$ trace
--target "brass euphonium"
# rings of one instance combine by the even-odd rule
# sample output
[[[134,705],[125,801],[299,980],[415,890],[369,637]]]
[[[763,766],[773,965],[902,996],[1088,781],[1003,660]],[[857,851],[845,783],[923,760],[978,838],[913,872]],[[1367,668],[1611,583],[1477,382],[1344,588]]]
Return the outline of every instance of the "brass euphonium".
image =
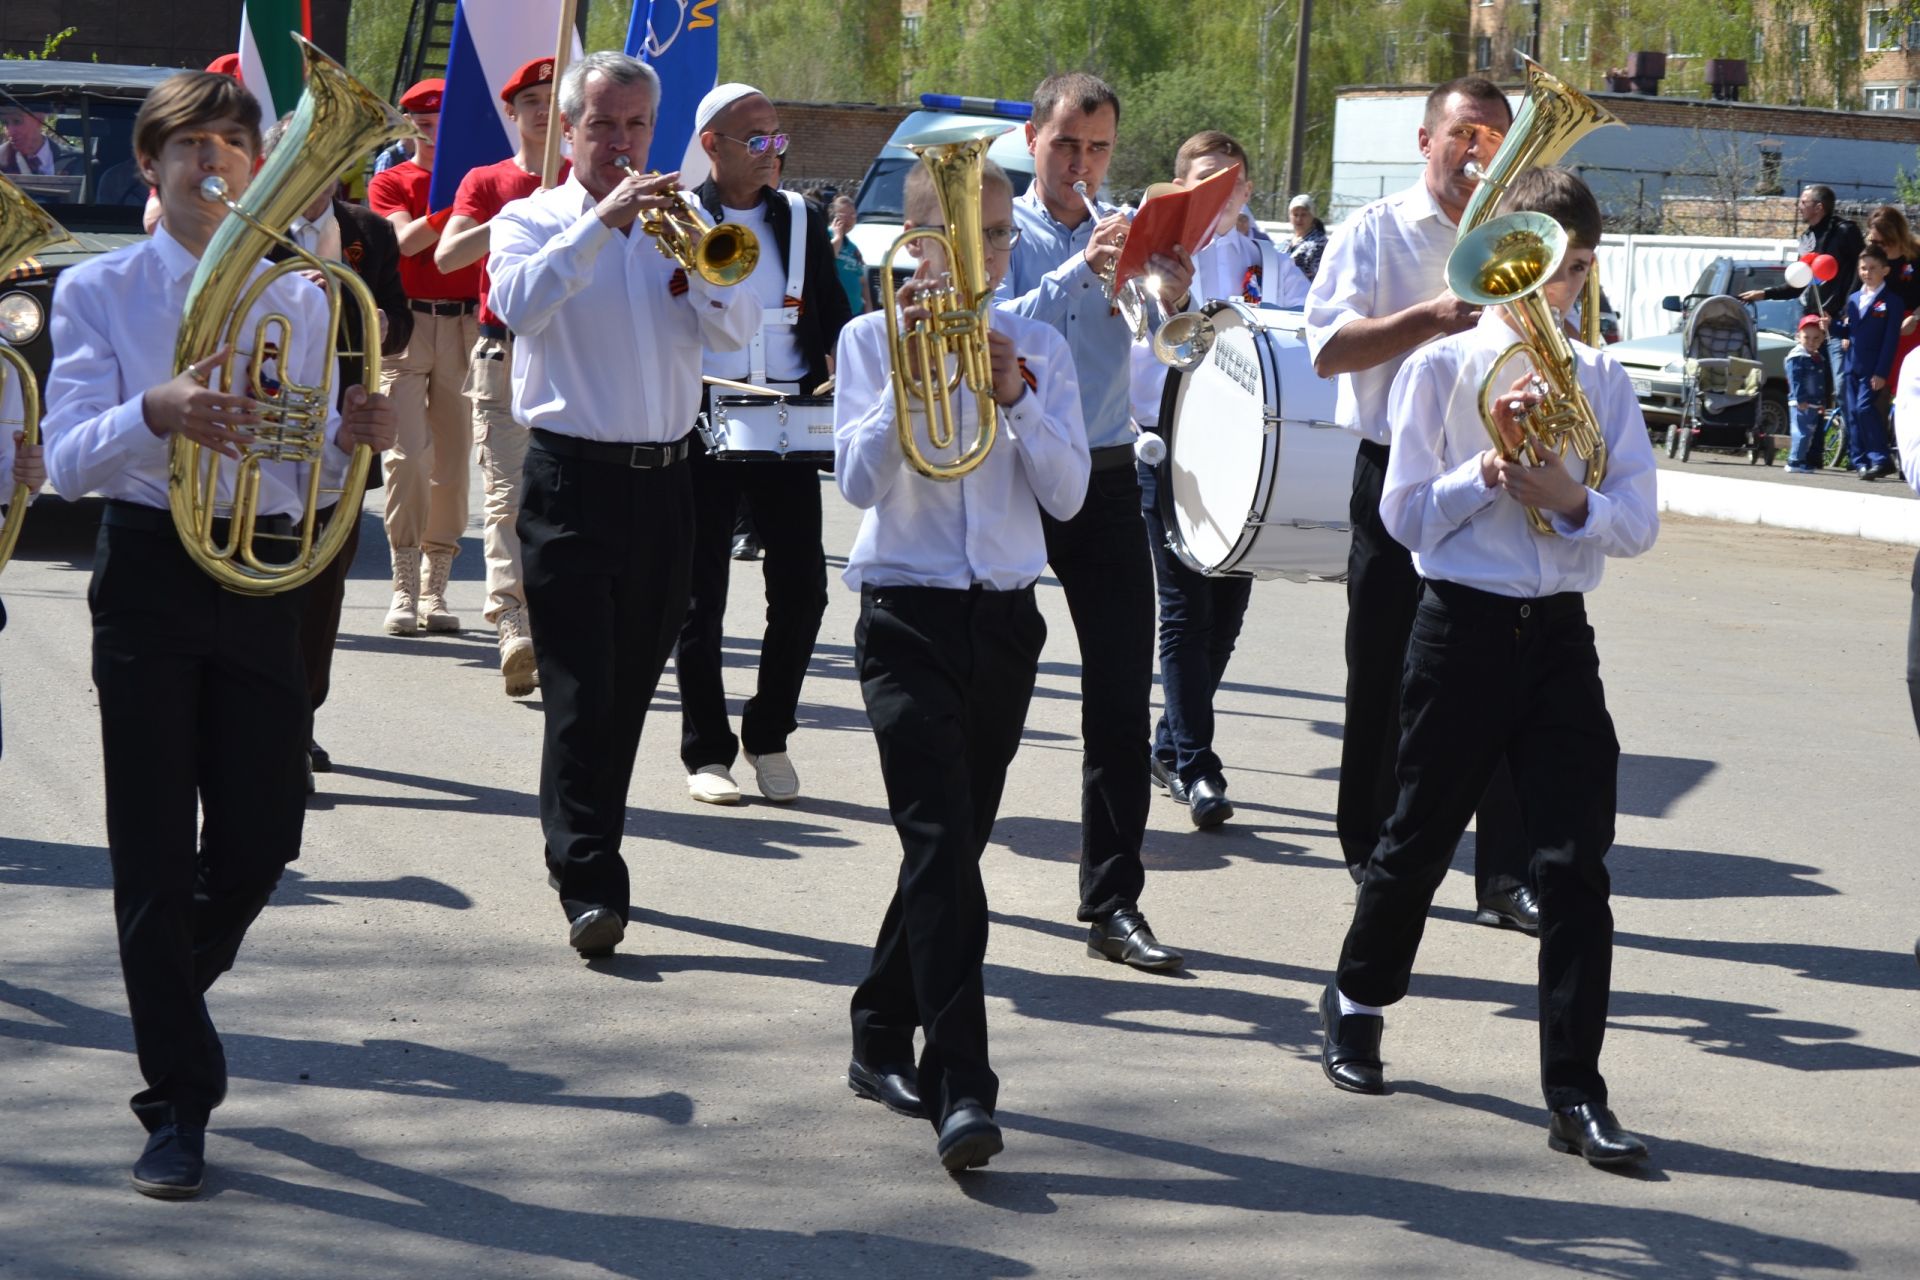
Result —
[[[975,125],[939,130],[917,136],[905,143],[930,170],[946,228],[914,228],[896,238],[882,263],[881,280],[892,281],[895,256],[916,239],[941,246],[948,266],[940,285],[922,290],[917,299],[931,314],[903,336],[895,291],[884,291],[883,302],[890,345],[897,428],[904,455],[916,472],[936,480],[955,480],[983,463],[997,435],[997,405],[993,398],[991,358],[988,341],[993,296],[987,281],[981,199],[986,151],[993,138],[1006,131],[1003,125]],[[950,461],[934,461],[922,448],[915,431],[910,397],[924,404],[929,445],[936,451],[954,448],[963,418],[954,393],[962,387],[975,394],[978,424],[975,439]],[[950,354],[958,365],[950,382],[946,371]]]
[[[260,402],[260,417],[236,465],[228,499],[220,498],[223,455],[176,434],[170,444],[169,498],[174,523],[191,558],[224,587],[242,594],[268,595],[298,587],[319,573],[341,549],[359,514],[372,452],[364,445],[354,448],[338,487],[326,485],[325,425],[336,399],[334,355],[362,358],[365,386],[378,385],[380,312],[371,291],[349,267],[310,255],[283,232],[352,162],[393,141],[418,135],[408,118],[370,92],[312,44],[294,35],[305,61],[306,85],[284,137],[238,201],[228,198],[224,181],[212,176],[200,185],[202,198],[227,205],[229,216],[216,228],[190,284],[172,366],[177,374],[227,348],[228,356],[206,379],[217,390],[245,392]],[[268,288],[285,276],[323,271],[330,319],[325,370],[315,386],[293,383],[285,358],[299,340],[286,314],[262,314],[246,327]],[[301,467],[303,515],[296,532],[284,535],[257,531],[261,466],[286,461]],[[348,350],[341,340],[344,304],[359,311],[362,351]],[[292,255],[255,276],[264,254],[277,245]],[[255,541],[289,551],[285,559],[258,556]],[[316,511],[323,505],[337,505],[336,515],[320,528]],[[230,520],[225,542],[214,539],[214,520]]]
[[[19,188],[0,177],[0,280],[33,254],[70,238],[60,224]],[[0,416],[0,449],[13,450],[12,430],[22,428],[27,446],[39,443],[40,394],[33,372],[22,355],[0,338],[0,406],[7,402],[6,389],[10,381],[18,386],[23,411],[17,423]],[[0,571],[7,565],[20,536],[30,496],[26,485],[15,480],[4,521],[0,523]]]
[[[1542,294],[1559,267],[1569,245],[1566,231],[1545,213],[1521,212],[1495,218],[1459,240],[1447,262],[1447,283],[1455,295],[1474,306],[1504,306],[1522,338],[1501,351],[1478,390],[1481,419],[1501,457],[1538,466],[1545,448],[1565,455],[1569,448],[1586,463],[1585,486],[1598,489],[1607,471],[1607,447],[1595,414],[1579,383],[1576,357],[1560,319]],[[1500,431],[1493,409],[1493,399],[1509,391],[1501,372],[1512,358],[1526,357],[1544,397],[1522,419],[1520,443],[1511,446]],[[1551,523],[1539,510],[1528,507],[1529,520],[1536,532],[1553,535]]]
[[[1527,57],[1527,96],[1496,153],[1484,167],[1470,161],[1466,170],[1479,180],[1458,225],[1462,239],[1497,213],[1509,186],[1524,170],[1556,164],[1580,139],[1597,128],[1624,124],[1616,116]],[[1582,340],[1591,346],[1600,344],[1600,281],[1598,267],[1589,275],[1581,306]]]
[[[720,287],[738,284],[753,275],[761,253],[756,236],[748,228],[733,222],[711,225],[697,205],[680,189],[668,193],[673,202],[667,210],[644,210],[639,220],[640,229],[654,240],[661,253],[684,269],[696,272],[709,284]],[[614,161],[616,167],[633,172],[633,162],[623,154]]]

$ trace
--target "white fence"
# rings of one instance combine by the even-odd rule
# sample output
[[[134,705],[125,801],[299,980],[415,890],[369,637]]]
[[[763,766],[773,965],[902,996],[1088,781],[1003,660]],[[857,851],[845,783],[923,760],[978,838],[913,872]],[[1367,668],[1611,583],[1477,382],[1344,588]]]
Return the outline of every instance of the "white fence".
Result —
[[[1661,308],[1662,297],[1688,294],[1703,268],[1717,256],[1789,262],[1799,253],[1797,240],[1659,235],[1604,235],[1599,260],[1603,287],[1621,320],[1624,339],[1643,337],[1672,332],[1679,317]]]

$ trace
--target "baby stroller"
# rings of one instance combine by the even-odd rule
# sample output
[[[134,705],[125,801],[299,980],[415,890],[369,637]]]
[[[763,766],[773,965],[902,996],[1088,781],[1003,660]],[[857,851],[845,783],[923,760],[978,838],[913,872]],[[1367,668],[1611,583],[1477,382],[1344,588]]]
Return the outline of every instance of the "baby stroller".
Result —
[[[1669,427],[1666,442],[1667,455],[1685,461],[1696,446],[1746,451],[1749,461],[1773,465],[1776,452],[1772,437],[1759,432],[1764,370],[1758,359],[1758,340],[1753,318],[1746,305],[1732,296],[1718,295],[1702,299],[1687,318],[1683,340],[1683,413],[1680,421]]]

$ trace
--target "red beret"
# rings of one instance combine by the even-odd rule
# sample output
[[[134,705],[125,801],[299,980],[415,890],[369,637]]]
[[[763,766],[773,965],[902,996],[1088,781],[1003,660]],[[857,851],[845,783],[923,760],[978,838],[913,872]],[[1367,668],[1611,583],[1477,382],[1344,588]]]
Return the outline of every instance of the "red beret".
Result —
[[[403,111],[419,113],[437,113],[441,108],[445,87],[444,79],[434,78],[420,81],[408,89],[401,97],[398,104]]]
[[[500,92],[501,99],[510,105],[519,93],[534,86],[551,83],[554,77],[555,62],[553,58],[547,57],[528,62],[520,68]]]
[[[206,68],[207,72],[231,77],[237,81],[243,81],[241,58],[237,53],[227,53],[213,60]]]

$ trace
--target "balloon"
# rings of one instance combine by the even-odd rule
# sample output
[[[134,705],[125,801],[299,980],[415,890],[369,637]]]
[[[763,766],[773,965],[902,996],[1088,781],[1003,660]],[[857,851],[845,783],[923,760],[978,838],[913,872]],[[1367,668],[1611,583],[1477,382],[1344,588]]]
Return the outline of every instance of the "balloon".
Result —
[[[1815,279],[1823,283],[1831,282],[1838,275],[1838,264],[1836,258],[1830,254],[1818,254],[1809,265]]]
[[[1818,255],[1813,251],[1809,251],[1800,255],[1798,259],[1799,262],[1811,265],[1813,261]]]
[[[1809,264],[1804,261],[1797,261],[1787,266],[1784,272],[1786,283],[1797,289],[1803,289],[1814,279],[1814,273]]]

